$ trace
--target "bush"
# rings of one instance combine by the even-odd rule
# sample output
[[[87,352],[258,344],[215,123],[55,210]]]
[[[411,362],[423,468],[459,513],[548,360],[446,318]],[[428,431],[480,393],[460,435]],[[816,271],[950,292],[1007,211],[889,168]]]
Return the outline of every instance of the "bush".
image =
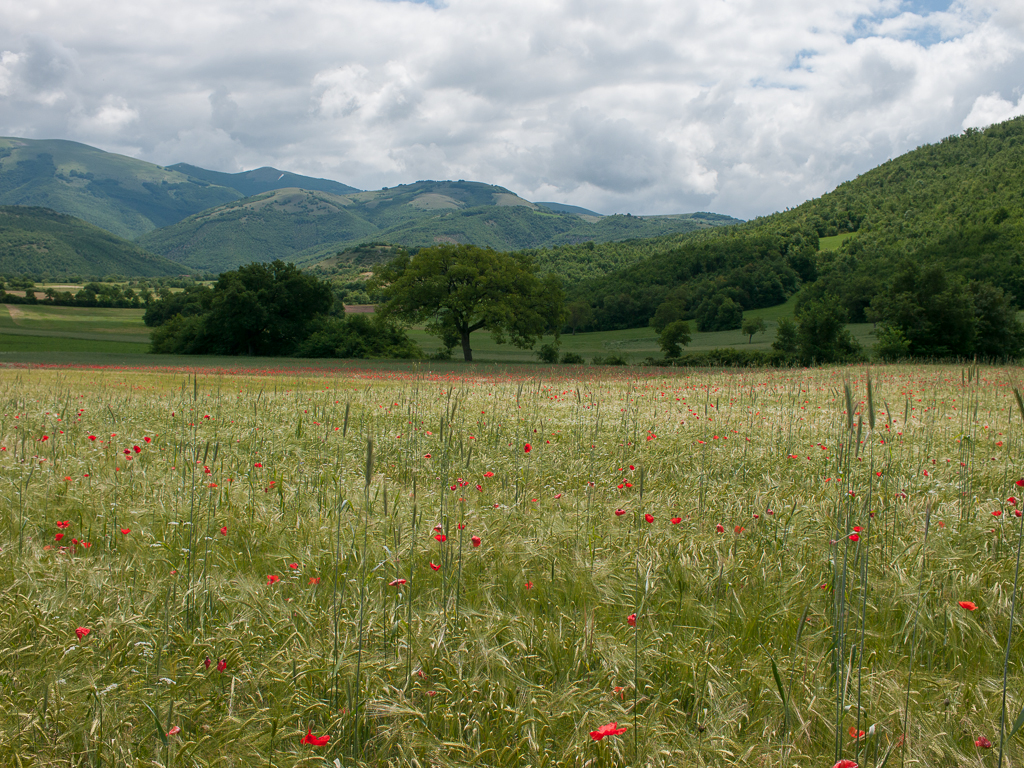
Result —
[[[558,363],[558,350],[556,344],[549,343],[541,346],[536,353],[541,362],[549,364]]]
[[[561,358],[561,363],[566,364],[571,364],[580,365],[585,363],[585,359],[581,355],[567,351]]]
[[[613,355],[606,357],[598,355],[593,357],[591,361],[593,365],[624,366],[628,364],[626,360],[620,355]]]

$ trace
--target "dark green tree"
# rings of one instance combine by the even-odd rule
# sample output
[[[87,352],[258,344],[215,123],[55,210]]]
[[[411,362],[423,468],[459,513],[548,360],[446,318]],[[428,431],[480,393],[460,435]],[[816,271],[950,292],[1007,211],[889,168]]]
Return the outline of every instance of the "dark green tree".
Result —
[[[751,317],[743,320],[741,328],[744,335],[748,335],[748,344],[752,342],[753,335],[766,332],[767,328],[765,321],[762,317]]]
[[[776,335],[775,339],[772,343],[772,349],[787,357],[795,357],[799,347],[798,332],[798,328],[794,320],[788,317],[780,317],[777,323]]]
[[[834,296],[828,295],[823,300],[807,302],[797,317],[798,328],[797,337],[800,362],[806,366],[815,363],[822,364],[844,362],[855,359],[860,355],[860,348],[846,327],[848,312]]]
[[[314,317],[329,312],[333,301],[333,293],[329,284],[301,271],[293,265],[278,260],[268,264],[254,263],[234,271],[222,273],[209,298],[208,308],[202,314],[186,315],[183,311],[175,314],[151,336],[152,351],[190,354],[259,355],[290,355],[307,336]],[[156,304],[173,300],[173,296]]]
[[[583,300],[577,300],[568,304],[566,308],[566,322],[571,329],[572,335],[575,335],[578,327],[585,327],[594,322],[594,313],[589,301]]]
[[[385,299],[376,310],[383,315],[412,323],[424,323],[428,333],[439,337],[447,350],[460,343],[466,361],[472,361],[470,335],[477,330],[487,329],[497,343],[509,342],[522,348],[530,348],[547,331],[557,334],[564,318],[564,298],[558,279],[552,274],[543,279],[538,278],[529,257],[523,254],[503,253],[470,245],[442,245],[421,250],[413,258],[403,253],[377,270],[373,282]]]
[[[659,336],[659,345],[667,359],[676,358],[681,355],[681,348],[687,345],[691,340],[691,335],[689,323],[682,320],[677,320],[664,327]]]

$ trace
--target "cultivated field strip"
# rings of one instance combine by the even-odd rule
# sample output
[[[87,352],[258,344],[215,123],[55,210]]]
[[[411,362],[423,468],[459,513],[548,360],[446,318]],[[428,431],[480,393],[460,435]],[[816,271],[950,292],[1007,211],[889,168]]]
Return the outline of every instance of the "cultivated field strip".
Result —
[[[745,372],[577,369],[569,376],[440,374],[414,367],[339,372],[201,372],[68,368],[0,369],[0,764],[41,766],[474,765],[520,766],[693,765],[829,766],[846,759],[863,766],[1020,764],[1024,751],[1013,728],[1024,703],[1020,609],[1015,602],[1021,535],[1022,420],[1011,369],[911,366]]]

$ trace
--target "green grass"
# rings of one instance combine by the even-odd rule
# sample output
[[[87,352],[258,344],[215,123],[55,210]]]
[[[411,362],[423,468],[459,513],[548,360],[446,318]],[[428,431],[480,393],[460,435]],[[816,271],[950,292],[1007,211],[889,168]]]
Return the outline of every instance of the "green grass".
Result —
[[[15,335],[0,330],[0,356],[0,362],[10,361],[9,355],[16,353],[91,353],[114,354],[142,354],[148,349],[148,343],[142,344],[138,343],[52,336],[37,336]]]
[[[1004,647],[1012,625],[1011,660],[1024,654],[1024,628],[1009,619],[1021,522],[1004,500],[1016,490],[1024,445],[1007,370],[878,366],[869,406],[864,369],[718,372],[475,367],[413,364],[277,368],[272,369],[130,371],[111,366],[8,369],[0,379],[0,611],[0,764],[47,766],[524,766],[831,766],[841,757],[879,768],[892,748],[888,765],[994,765],[974,741],[984,735],[998,747]],[[1008,717],[1021,711],[1024,672],[1009,666]],[[846,386],[865,422],[860,433],[847,431]],[[589,734],[614,721],[627,731],[596,741]],[[1005,743],[1012,766],[1024,759],[1019,739]],[[321,747],[301,743],[306,732],[331,738]]]
[[[148,342],[149,330],[142,321],[144,310],[88,307],[47,306],[38,305],[9,305],[7,313],[8,317],[12,316],[11,307],[17,316],[13,321],[17,326],[29,330],[88,333],[103,333],[144,337],[144,341]]]
[[[819,251],[828,251],[837,250],[845,240],[857,234],[853,232],[849,232],[833,236],[819,238]]]

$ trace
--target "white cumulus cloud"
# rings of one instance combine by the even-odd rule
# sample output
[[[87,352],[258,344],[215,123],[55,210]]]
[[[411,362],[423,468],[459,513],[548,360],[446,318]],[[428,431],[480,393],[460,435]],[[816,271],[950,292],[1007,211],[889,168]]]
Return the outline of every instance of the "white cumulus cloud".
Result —
[[[62,0],[0,0],[0,135],[75,139],[163,164],[182,161],[230,172],[266,164],[371,189],[426,178],[463,178],[498,183],[530,199],[563,201],[605,212],[660,213],[712,210],[747,218],[797,204],[924,142],[1024,113],[1024,5],[1017,0],[866,0],[735,0],[695,3],[666,0],[450,0],[434,3],[376,0],[262,0],[183,0],[170,5],[147,0],[114,0],[85,7]]]

